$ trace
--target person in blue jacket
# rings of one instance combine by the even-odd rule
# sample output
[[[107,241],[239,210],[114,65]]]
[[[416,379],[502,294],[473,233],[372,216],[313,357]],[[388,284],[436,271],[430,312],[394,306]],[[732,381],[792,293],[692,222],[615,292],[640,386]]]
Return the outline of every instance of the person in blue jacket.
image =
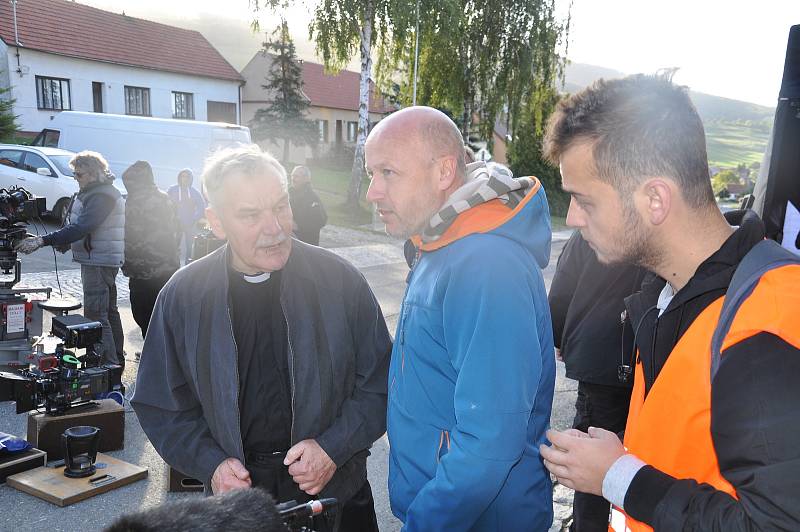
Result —
[[[178,216],[181,232],[180,243],[183,254],[183,262],[188,263],[192,257],[193,240],[197,232],[197,224],[204,215],[206,203],[200,191],[192,186],[194,176],[191,169],[185,168],[178,173],[177,184],[170,187],[167,193],[177,207]]]
[[[411,271],[397,326],[390,367],[387,425],[390,444],[389,492],[392,511],[404,524],[403,531],[547,531],[553,518],[551,482],[538,450],[549,424],[555,377],[551,321],[541,269],[546,266],[550,253],[551,230],[548,206],[542,185],[533,177],[514,178],[508,173],[491,171],[483,161],[466,165],[460,131],[446,115],[429,107],[410,107],[390,115],[375,126],[366,142],[366,167],[372,181],[367,194],[390,235],[410,238]]]

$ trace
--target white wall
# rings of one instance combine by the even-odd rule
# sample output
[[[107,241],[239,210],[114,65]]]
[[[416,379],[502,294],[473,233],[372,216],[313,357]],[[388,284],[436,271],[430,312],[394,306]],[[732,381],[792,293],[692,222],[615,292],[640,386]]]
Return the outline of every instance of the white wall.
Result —
[[[93,111],[92,82],[103,82],[103,112],[125,115],[124,85],[150,88],[150,112],[153,117],[172,118],[172,91],[193,93],[195,120],[205,121],[207,117],[207,100],[234,103],[239,111],[239,82],[185,75],[65,57],[23,49],[19,51],[21,64],[29,68],[28,73],[21,77],[12,70],[10,80],[16,100],[15,112],[19,117],[18,122],[22,131],[37,132],[46,127],[51,118],[57,111],[38,109],[35,76],[40,76],[70,79],[72,111]],[[7,57],[7,64],[16,68],[15,47],[9,46],[3,57]]]

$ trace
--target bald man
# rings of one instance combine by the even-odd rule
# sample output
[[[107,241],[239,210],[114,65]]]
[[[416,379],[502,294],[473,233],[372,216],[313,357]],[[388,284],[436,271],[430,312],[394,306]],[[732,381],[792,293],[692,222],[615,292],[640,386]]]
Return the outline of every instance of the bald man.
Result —
[[[539,182],[533,177],[514,178],[508,173],[492,174],[483,161],[465,165],[463,141],[456,125],[441,112],[427,107],[410,107],[388,116],[372,130],[366,144],[366,168],[372,180],[366,197],[374,204],[389,234],[410,239],[411,270],[395,336],[389,378],[388,432],[390,443],[389,491],[393,513],[404,522],[404,531],[475,530],[547,531],[552,521],[552,486],[537,449],[548,427],[554,386],[554,366],[552,328],[541,270],[549,259],[551,231],[547,200]]]

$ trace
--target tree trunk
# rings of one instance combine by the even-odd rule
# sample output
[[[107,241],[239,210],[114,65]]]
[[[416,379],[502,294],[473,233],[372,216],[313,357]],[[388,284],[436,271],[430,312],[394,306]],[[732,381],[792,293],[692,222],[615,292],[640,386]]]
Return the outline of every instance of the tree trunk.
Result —
[[[373,0],[365,0],[364,15],[360,30],[360,41],[361,63],[359,113],[358,131],[350,182],[348,190],[347,204],[351,206],[358,206],[365,163],[364,150],[369,124],[369,107],[371,64],[372,66],[371,50],[373,23],[375,6]]]

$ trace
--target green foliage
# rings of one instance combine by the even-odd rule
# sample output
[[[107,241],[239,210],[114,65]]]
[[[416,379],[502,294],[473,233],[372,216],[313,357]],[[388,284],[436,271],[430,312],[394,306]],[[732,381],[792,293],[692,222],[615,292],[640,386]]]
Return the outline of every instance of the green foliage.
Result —
[[[539,179],[546,192],[551,214],[557,216],[565,216],[569,206],[569,195],[562,191],[559,169],[553,167],[543,158],[542,153],[543,128],[537,126],[537,122],[544,117],[548,117],[553,110],[558,100],[557,96],[552,95],[547,101],[537,104],[535,110],[531,104],[523,106],[522,115],[517,128],[517,132],[508,146],[508,157],[511,170],[517,175],[532,175]]]
[[[13,115],[13,108],[15,100],[10,97],[11,89],[0,87],[0,142],[10,142],[16,138],[16,133],[19,128],[16,122],[17,115]]]
[[[282,20],[281,24],[272,32],[272,38],[265,41],[263,48],[263,54],[272,54],[272,60],[265,79],[266,83],[262,87],[268,91],[270,98],[265,108],[257,110],[249,125],[256,140],[267,140],[273,142],[282,139],[284,148],[283,161],[289,158],[289,144],[300,145],[314,145],[318,137],[315,123],[304,117],[310,104],[302,92],[303,83],[302,76],[302,69],[296,58],[295,47],[290,35],[286,21]]]
[[[728,170],[722,170],[712,177],[712,187],[715,193],[718,194],[730,184],[739,183],[739,177],[735,170],[726,169]]]
[[[491,142],[495,121],[504,114],[513,133],[524,106],[546,101],[555,93],[556,81],[562,76],[564,63],[558,52],[568,28],[568,22],[562,23],[555,19],[554,0],[420,0],[419,61],[417,103],[452,110],[462,121],[462,131],[467,138],[474,113],[479,116],[478,134]],[[379,51],[378,78],[382,86],[395,81],[398,71],[402,77],[400,81],[400,101],[407,106],[412,102],[415,33],[414,26],[416,21],[414,1],[396,3],[391,40],[384,42]],[[535,127],[540,129],[546,116],[536,110],[532,115]]]

